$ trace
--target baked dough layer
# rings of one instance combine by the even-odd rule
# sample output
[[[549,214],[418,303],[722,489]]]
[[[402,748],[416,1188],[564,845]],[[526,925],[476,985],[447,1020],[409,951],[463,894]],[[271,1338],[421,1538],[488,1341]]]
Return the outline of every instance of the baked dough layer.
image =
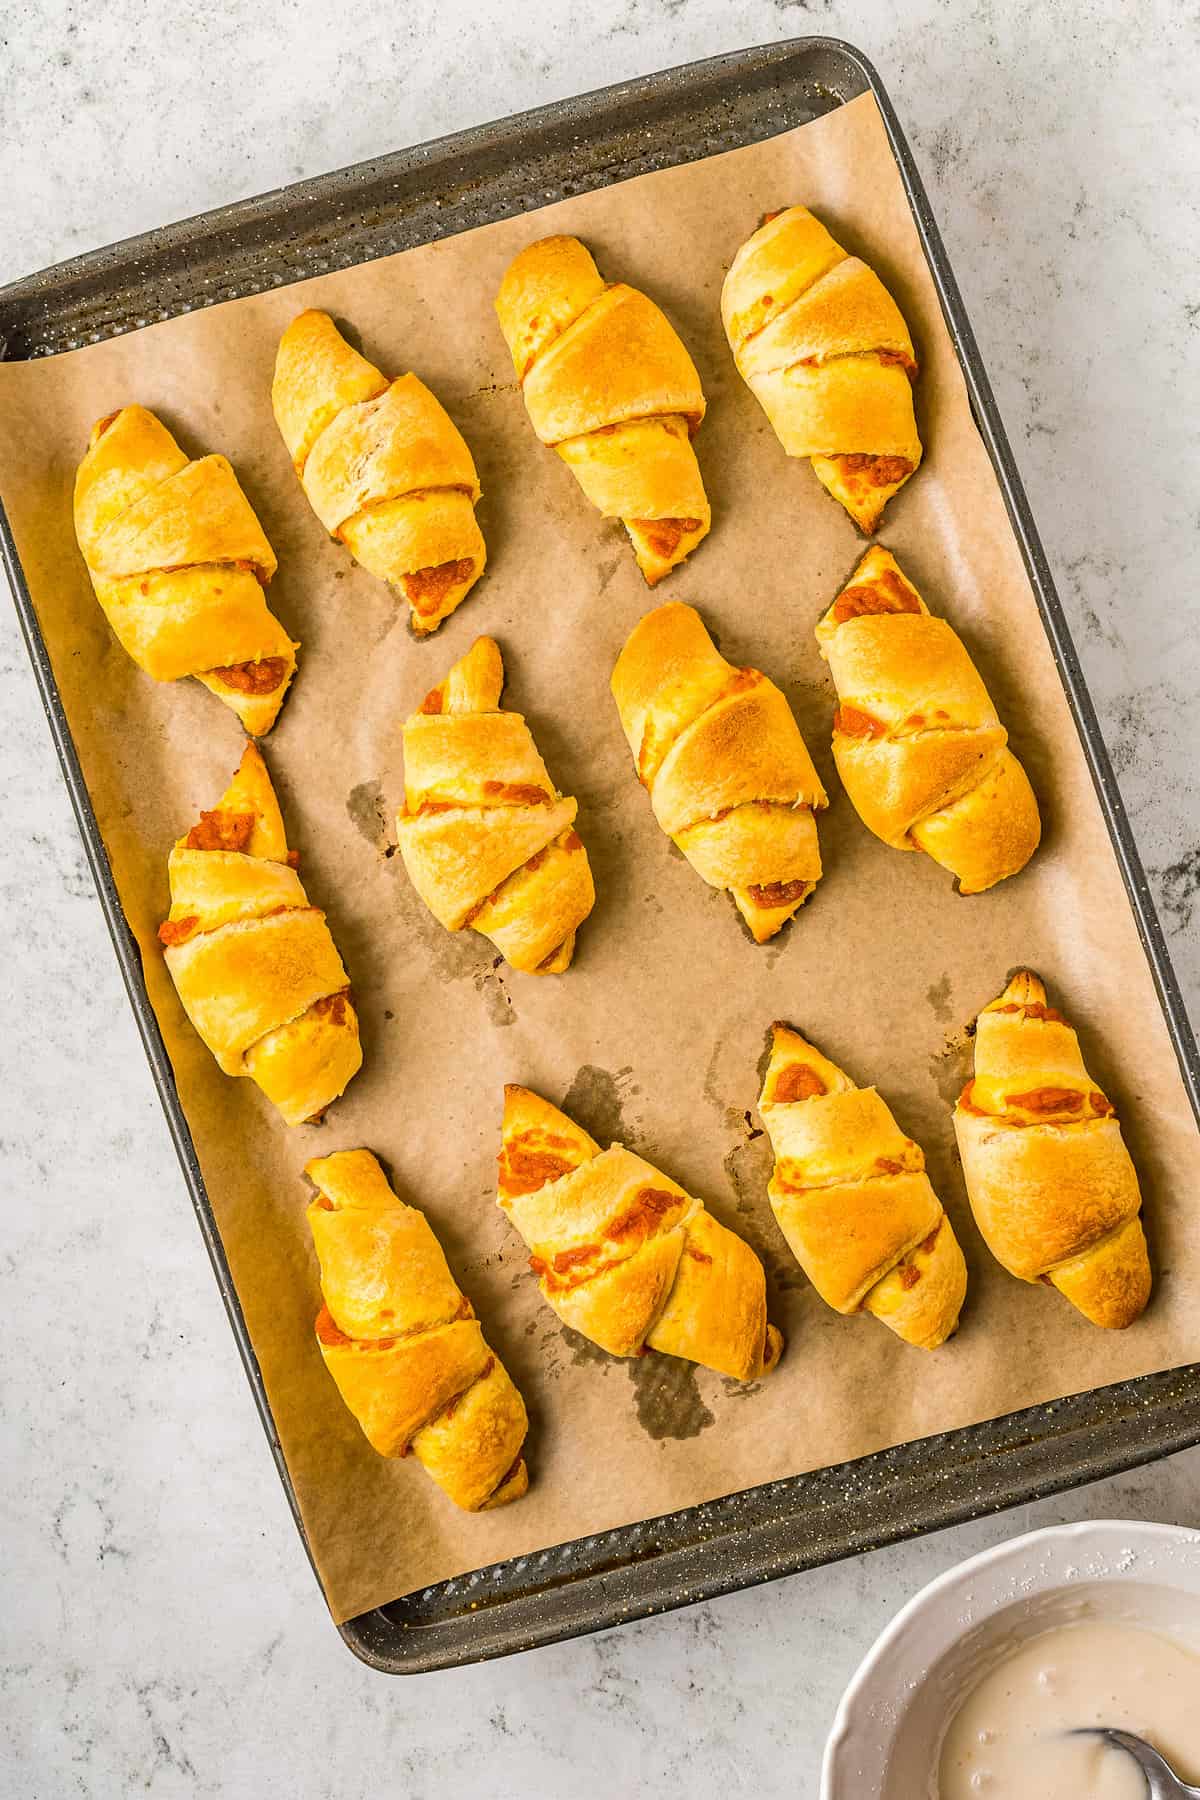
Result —
[[[771,1371],[783,1350],[782,1334],[767,1321],[763,1267],[752,1249],[660,1170],[619,1144],[604,1150],[564,1113],[526,1088],[508,1085],[505,1095],[497,1202],[524,1240],[544,1298],[564,1322],[613,1355],[629,1358],[647,1349],[684,1357],[741,1381],[757,1380]]]
[[[1041,828],[1038,805],[1024,768],[1007,747],[1007,732],[962,641],[948,622],[934,617],[891,553],[874,545],[815,629],[821,653],[829,665],[840,702],[834,718],[833,753],[845,790],[864,824],[892,848],[923,851],[956,876],[962,894],[980,893],[1023,868],[1039,845]]]
[[[909,331],[895,302],[874,270],[839,246],[825,227],[804,206],[792,206],[770,216],[737,252],[722,288],[722,318],[737,367],[764,409],[787,455],[809,459],[819,480],[869,537],[877,530],[886,505],[918,468],[923,454],[912,401],[918,364]]]
[[[317,1119],[344,1090],[362,1062],[357,1015],[349,996],[349,980],[322,912],[311,906],[287,846],[282,816],[261,753],[250,744],[226,793],[172,849],[168,865],[172,903],[167,921],[159,928],[166,964],[189,1020],[226,1075],[252,1078],[290,1126]]]
[[[784,694],[758,670],[737,668],[720,654],[695,609],[671,602],[647,614],[630,635],[614,667],[611,687],[640,780],[648,789],[656,820],[707,883],[729,890],[756,943],[771,938],[808,898],[822,873],[814,813],[828,805],[826,795]]]
[[[707,407],[695,365],[665,314],[643,293],[623,283],[606,284],[586,247],[574,237],[551,237],[525,247],[507,268],[494,304],[534,428],[542,443],[554,448],[602,516],[623,522],[647,585],[654,586],[689,555],[709,531],[711,515],[692,441]]]
[[[316,1322],[317,1341],[325,1364],[372,1447],[386,1458],[411,1454],[456,1504],[467,1511],[492,1509],[526,1493],[529,1475],[522,1451],[528,1424],[525,1406],[507,1371],[489,1347],[469,1301],[457,1285],[425,1214],[398,1199],[373,1153],[357,1148],[310,1161],[304,1171],[319,1191],[307,1211],[319,1264],[324,1307]]]
[[[921,1147],[901,1131],[886,1103],[874,1088],[862,1089],[792,1028],[777,1022],[758,1108],[776,1155],[768,1194],[786,1241],[824,1301],[842,1314],[870,1311],[906,1342],[931,1350],[941,1345],[956,1329],[967,1286],[966,1264],[949,1220],[927,1176]]]
[[[1153,1280],[1140,1215],[1141,1199],[1137,1176],[1112,1106],[1086,1069],[1076,1032],[1048,1002],[1045,987],[1035,974],[1019,970],[1001,995],[982,1010],[976,1023],[974,1075],[955,1104],[954,1124],[968,1195],[979,1229],[996,1259],[1018,1279],[1056,1287],[1091,1322],[1110,1329],[1123,1329],[1138,1317],[1148,1302]]]
[[[399,849],[411,881],[430,911],[451,932],[471,927],[490,939],[512,967],[529,974],[564,973],[573,958],[577,930],[593,908],[595,893],[587,852],[574,827],[578,802],[556,791],[522,715],[499,709],[505,673],[499,647],[491,638],[479,638],[404,725],[405,805],[397,820]]]
[[[410,608],[413,631],[431,633],[459,606],[483,572],[487,553],[474,509],[481,492],[475,465],[466,442],[436,396],[411,371],[391,381],[348,343],[328,314],[310,308],[291,322],[278,344],[271,402],[279,428],[312,509],[331,536],[346,544],[356,561],[403,596]]]
[[[95,424],[73,488],[75,532],[97,597],[118,640],[141,669],[160,682],[194,676],[232,709],[251,736],[263,736],[274,724],[296,666],[295,645],[268,607],[264,593],[277,568],[276,557],[227,459],[214,453],[191,461],[160,420],[144,407],[131,404]]]

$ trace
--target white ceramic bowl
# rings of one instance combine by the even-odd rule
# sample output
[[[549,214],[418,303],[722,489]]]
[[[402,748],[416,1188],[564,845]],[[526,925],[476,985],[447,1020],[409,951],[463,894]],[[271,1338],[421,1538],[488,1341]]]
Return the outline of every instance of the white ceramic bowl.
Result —
[[[945,1730],[964,1695],[986,1671],[1031,1635],[1083,1618],[1136,1623],[1156,1629],[1200,1650],[1200,1530],[1138,1521],[1103,1521],[1066,1525],[1037,1531],[991,1548],[939,1576],[908,1602],[877,1640],[850,1683],[840,1705],[824,1757],[820,1800],[936,1800],[938,1759]]]

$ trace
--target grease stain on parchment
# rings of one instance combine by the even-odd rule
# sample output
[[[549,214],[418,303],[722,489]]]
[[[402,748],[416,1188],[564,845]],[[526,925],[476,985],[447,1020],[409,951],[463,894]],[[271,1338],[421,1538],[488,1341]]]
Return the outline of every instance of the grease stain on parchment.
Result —
[[[951,989],[951,981],[948,973],[944,973],[939,980],[929,985],[926,991],[926,999],[939,1022],[945,1023],[953,1017],[950,1003]]]
[[[571,1367],[588,1366],[598,1367],[606,1372],[614,1366],[616,1360],[593,1342],[569,1326],[559,1323],[557,1336],[570,1354]]]
[[[346,809],[351,820],[364,839],[375,849],[382,852],[389,841],[390,829],[381,780],[373,779],[358,783],[347,796]]]
[[[973,1030],[961,1029],[947,1035],[942,1050],[929,1057],[930,1075],[941,1099],[949,1106],[953,1106],[972,1074],[973,1066]]]
[[[723,1376],[721,1380],[722,1389],[725,1396],[730,1399],[746,1398],[755,1396],[761,1391],[762,1381],[741,1381],[735,1378]]]
[[[415,891],[406,885],[406,891],[411,900],[405,907],[406,922],[413,927],[421,939],[434,977],[441,982],[453,982],[470,978],[478,984],[487,971],[480,968],[480,957],[483,946],[478,934],[470,931],[449,932],[429,913]]]
[[[757,1093],[761,1095],[766,1079],[773,1051],[775,1021],[764,1029],[763,1046],[755,1065],[757,1080]],[[781,1024],[787,1021],[776,1021]],[[791,1030],[797,1028],[788,1026]]]
[[[627,1360],[625,1366],[633,1387],[638,1420],[648,1435],[655,1440],[694,1438],[715,1422],[714,1415],[705,1404],[699,1390],[696,1365],[678,1357],[648,1352],[642,1356]]]
[[[516,1009],[501,972],[506,967],[502,958],[496,957],[489,968],[474,970],[474,983],[476,992],[481,995],[489,1022],[494,1026],[503,1028],[513,1025],[517,1016]]]
[[[488,1020],[493,1026],[508,1027],[516,1020],[516,1009],[499,970],[503,967],[503,958],[496,958],[489,967],[483,959],[486,953],[485,941],[474,931],[449,932],[431,914],[403,873],[395,891],[399,915],[420,939],[435,980],[448,983],[471,978],[483,1000]],[[396,854],[382,782],[377,778],[358,783],[346,797],[347,814],[367,843],[391,863]]]
[[[724,1128],[732,1130],[740,1129],[745,1115],[743,1109],[730,1104],[721,1092],[719,1084],[719,1066],[724,1044],[719,1038],[714,1044],[707,1063],[702,1083],[702,1092],[705,1099],[719,1115]]]
[[[444,928],[425,906],[400,865],[400,876],[395,889],[398,919],[418,939],[432,974],[437,981],[447,983],[470,979],[483,999],[489,1021],[496,1025],[510,1025],[516,1017],[516,1009],[497,970],[504,967],[503,958],[496,958],[490,963],[486,960],[489,943],[478,933],[467,928],[454,933]]]
[[[626,554],[623,548],[607,561],[600,564],[597,571],[597,584],[594,591],[593,600],[604,593],[618,570],[626,562]]]
[[[572,1366],[598,1367],[605,1373],[621,1366],[632,1384],[638,1421],[648,1436],[657,1441],[691,1439],[716,1422],[699,1391],[696,1365],[684,1359],[652,1351],[630,1358],[614,1358],[567,1325],[559,1325],[559,1336],[570,1356]]]
[[[747,1125],[745,1136],[728,1151],[722,1164],[735,1196],[739,1235],[751,1246],[765,1266],[776,1290],[781,1293],[803,1289],[807,1279],[785,1244],[770,1212],[767,1188],[773,1166],[773,1152],[767,1135]]]
[[[624,1122],[624,1106],[642,1090],[632,1081],[632,1067],[626,1066],[613,1073],[597,1065],[583,1064],[577,1071],[561,1103],[562,1110],[585,1129],[603,1146],[619,1141],[628,1142]]]

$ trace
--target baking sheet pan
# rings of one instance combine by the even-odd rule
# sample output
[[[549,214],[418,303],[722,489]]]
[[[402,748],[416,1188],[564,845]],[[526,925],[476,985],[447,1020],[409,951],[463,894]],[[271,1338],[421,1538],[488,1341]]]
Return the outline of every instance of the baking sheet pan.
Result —
[[[155,282],[182,307],[299,277],[438,235],[431,216],[453,231],[548,199],[541,160],[552,144],[560,193],[637,173],[658,141],[663,165],[770,135],[875,86],[926,245],[947,318],[1082,731],[1178,1055],[1195,1102],[1195,1049],[1065,631],[957,297],[888,105],[863,62],[845,48],[810,39],[655,78],[395,158],[395,216],[387,215],[385,164],[329,179],[342,189],[332,218],[358,183],[380,235],[363,239],[361,220],[342,248],[308,193],[270,197],[237,210],[224,256],[219,223],[199,221],[164,234],[156,244],[102,253],[89,277],[85,258],[55,288],[54,271],[0,295],[0,328],[13,356],[63,348],[142,322]],[[351,1646],[383,1667],[426,1668],[509,1650],[760,1579],[992,1506],[1008,1504],[1194,1441],[1200,1433],[1196,1370],[1149,1378],[788,1481],[457,1578],[349,1622],[344,1629]],[[132,945],[121,940],[123,925],[88,804],[10,543],[5,544],[18,601],[124,968],[235,1326],[240,1318]],[[290,220],[275,264],[268,254],[270,234]],[[426,184],[426,211],[418,217],[412,204],[415,179]],[[195,256],[195,286],[186,285],[189,255]],[[214,264],[224,268],[224,285],[212,286]],[[239,1332],[254,1380],[253,1353]]]

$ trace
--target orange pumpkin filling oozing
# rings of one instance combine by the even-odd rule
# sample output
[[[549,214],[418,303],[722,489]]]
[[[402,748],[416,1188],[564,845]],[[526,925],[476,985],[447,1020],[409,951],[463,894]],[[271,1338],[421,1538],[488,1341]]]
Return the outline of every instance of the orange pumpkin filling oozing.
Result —
[[[631,527],[644,535],[652,552],[657,556],[665,559],[674,555],[684,537],[700,529],[702,520],[683,516],[682,518],[636,519],[629,521]]]
[[[1009,1105],[1027,1111],[1041,1114],[1060,1113],[1076,1114],[1082,1111],[1086,1097],[1077,1090],[1051,1086],[1044,1087],[1017,1094],[1007,1095]]]
[[[400,579],[406,599],[419,614],[425,615],[438,611],[453,588],[466,582],[474,572],[474,559],[469,557],[454,560],[402,575]]]
[[[287,660],[280,657],[265,657],[258,660],[234,665],[216,667],[206,672],[235,691],[254,696],[261,696],[274,692],[283,682],[289,669]]]
[[[882,366],[898,366],[903,368],[910,382],[915,384],[918,373],[918,366],[908,355],[902,352],[887,350],[880,350],[875,353],[879,362]],[[905,459],[897,458],[893,460],[901,461]]]
[[[531,1193],[569,1173],[574,1165],[570,1160],[554,1153],[553,1149],[538,1149],[517,1138],[504,1145],[499,1156],[499,1183],[502,1193],[510,1197]]]
[[[883,721],[862,709],[844,705],[837,708],[834,715],[834,730],[845,736],[870,739],[878,739],[886,735],[887,728]]]
[[[798,879],[791,881],[752,885],[746,890],[756,905],[765,909],[776,908],[803,899],[813,886],[811,882]]]
[[[684,1196],[647,1187],[639,1190],[626,1210],[605,1225],[604,1234],[607,1242],[616,1243],[635,1236],[642,1243],[653,1235],[655,1226],[672,1212],[685,1204]],[[595,1260],[602,1256],[603,1246],[599,1243],[588,1243],[570,1247],[553,1255],[549,1262],[536,1255],[530,1257],[529,1264],[532,1271],[551,1288],[571,1288],[612,1266],[611,1262]]]
[[[166,947],[176,946],[186,941],[192,934],[199,922],[198,916],[190,915],[177,920],[167,920],[159,925],[157,934],[160,941]]]
[[[875,455],[867,453],[846,453],[836,459],[847,474],[861,476],[868,485],[878,487],[888,486],[899,482],[912,473],[915,466],[909,459],[895,455]]]
[[[489,779],[483,782],[483,792],[486,799],[517,805],[548,805],[552,803],[553,796],[534,784],[512,783]]]
[[[900,613],[918,614],[921,609],[916,595],[888,568],[872,583],[857,584],[849,587],[838,597],[833,609],[834,622],[840,624],[854,617]]]
[[[1086,1115],[1095,1118],[1115,1116],[1115,1108],[1100,1091],[1092,1090],[1085,1094],[1079,1090],[1046,1085],[1023,1093],[1007,1094],[1004,1107],[1033,1114],[1036,1119],[1075,1121]],[[974,1080],[966,1084],[958,1100],[958,1106],[961,1111],[984,1117],[994,1116],[974,1102]],[[1018,1126],[1031,1122],[1017,1119],[1010,1122]]]
[[[206,851],[245,852],[253,832],[254,814],[236,813],[215,809],[210,811],[202,811],[199,822],[189,832],[185,841],[185,848]]]
[[[1035,1002],[1027,1003],[1010,1002],[1002,1005],[991,1007],[986,1010],[1007,1014],[1021,1013],[1027,1018],[1047,1022],[1065,1023],[1063,1016],[1055,1009],[1044,1004]]]
[[[349,998],[349,987],[336,993],[317,999],[308,1010],[310,1015],[318,1017],[327,1017],[334,1027],[341,1027],[346,1023]]]
[[[825,1084],[815,1070],[805,1064],[797,1063],[785,1067],[778,1075],[771,1098],[773,1103],[784,1104],[824,1095],[827,1091]]]
[[[617,1243],[635,1234],[650,1235],[654,1226],[682,1203],[682,1196],[671,1192],[647,1187],[639,1190],[628,1208],[606,1226],[606,1236]]]

